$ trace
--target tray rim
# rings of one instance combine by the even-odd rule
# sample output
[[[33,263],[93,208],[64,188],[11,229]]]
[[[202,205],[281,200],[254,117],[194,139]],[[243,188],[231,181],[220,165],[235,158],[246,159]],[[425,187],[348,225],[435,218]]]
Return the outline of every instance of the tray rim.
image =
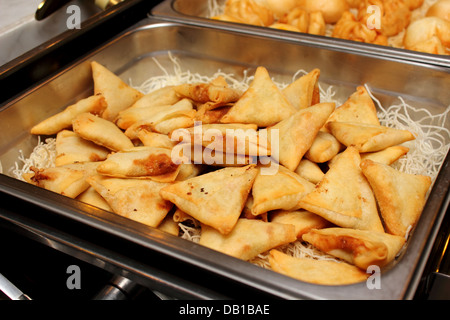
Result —
[[[150,14],[156,18],[168,21],[214,28],[239,31],[250,34],[255,34],[263,36],[278,38],[296,42],[305,43],[310,45],[362,55],[367,55],[384,56],[393,59],[446,67],[450,67],[450,56],[440,55],[436,55],[409,50],[404,49],[359,42],[350,40],[300,33],[269,28],[209,19],[204,17],[193,16],[182,13],[175,10],[175,2],[184,0],[163,0],[151,10]]]

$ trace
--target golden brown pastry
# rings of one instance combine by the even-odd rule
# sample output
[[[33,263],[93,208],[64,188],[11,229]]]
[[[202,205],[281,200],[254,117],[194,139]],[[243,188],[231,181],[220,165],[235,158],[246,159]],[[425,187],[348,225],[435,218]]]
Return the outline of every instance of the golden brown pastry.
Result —
[[[305,158],[310,160],[316,163],[323,163],[328,161],[335,157],[340,151],[342,146],[340,142],[331,134],[323,131],[319,131],[310,148],[305,154]]]
[[[157,227],[166,216],[174,204],[161,198],[159,191],[168,184],[157,182],[151,180],[129,179],[115,178],[98,175],[94,175],[87,179],[88,183],[104,198],[115,213],[124,217],[147,225],[153,227]]]
[[[31,169],[35,174],[31,174],[28,181],[33,184],[40,187],[68,197],[74,199],[89,188],[89,183],[85,180],[90,176],[96,174],[96,169],[101,162],[84,162],[82,163],[73,163],[61,166],[40,169],[32,168]]]
[[[407,28],[403,42],[406,49],[422,52],[433,54],[448,55],[450,54],[450,21],[435,17],[426,17],[415,21]]]
[[[445,20],[450,21],[450,0],[439,0],[431,6],[428,10],[426,14],[427,17],[437,17]]]
[[[112,121],[115,119],[119,112],[131,106],[141,98],[145,95],[144,94],[128,85],[116,75],[108,69],[95,61],[91,62],[94,85],[94,94],[101,94],[106,98],[107,106],[102,115],[102,117],[108,120]]]
[[[268,129],[268,138],[270,139],[272,155],[281,164],[293,172],[296,169],[304,155],[309,149],[316,138],[319,131],[323,126],[328,118],[335,108],[335,103],[320,103],[298,111],[291,116],[281,121]],[[275,141],[271,140],[271,130],[278,130],[279,139]],[[279,155],[274,154],[276,148],[279,150]]]
[[[277,250],[274,249],[270,251],[269,261],[272,270],[288,276],[305,282],[324,285],[346,285],[365,281],[370,276],[366,272],[355,266],[347,263],[327,260],[319,260],[304,258],[298,258],[290,256]]]
[[[336,108],[327,121],[327,123],[332,121],[343,122],[353,122],[369,124],[374,125],[380,125],[375,105],[372,99],[364,86],[358,86],[355,92],[351,94],[349,98],[341,105]],[[326,126],[322,130],[327,131]]]
[[[303,235],[302,239],[310,243],[320,250],[336,257],[344,260],[364,270],[372,265],[376,265],[382,267],[393,261],[405,242],[405,238],[401,236],[397,236],[381,232],[363,230],[359,230],[348,228],[325,228],[323,229],[314,229]]]
[[[115,124],[110,121],[90,113],[83,113],[79,115],[72,121],[73,131],[83,138],[105,147],[113,151],[118,151],[130,149],[134,147],[132,142]]]
[[[291,83],[281,91],[286,97],[289,101],[297,110],[306,108],[321,102],[320,101],[319,81],[320,73],[320,69],[313,69],[312,71],[302,76]]]
[[[386,232],[396,235],[405,236],[410,228],[416,224],[422,212],[431,183],[431,178],[427,176],[410,174],[399,171],[387,165],[368,160],[361,161],[361,168],[372,188],[380,208],[380,212],[385,224]]]
[[[401,144],[408,141],[414,140],[415,136],[410,131],[406,130],[397,129],[379,125],[373,125],[350,122],[337,122],[333,121],[326,124],[326,128],[344,145],[348,147],[351,146],[356,147],[358,151],[362,153],[379,151],[389,147]]]
[[[243,23],[250,24],[260,26],[268,26],[274,23],[274,13],[269,9],[264,6],[253,0],[227,0],[224,10],[224,15]]]
[[[105,160],[110,152],[109,150],[92,142],[81,138],[79,135],[72,131],[68,130],[62,130],[57,134],[56,141],[56,152],[55,165],[58,166],[78,162],[92,162]]]
[[[80,201],[107,211],[111,211],[112,213],[112,209],[103,197],[91,186],[89,186],[88,189],[81,193],[76,199]]]
[[[313,183],[316,184],[322,180],[324,173],[317,163],[316,163],[304,158],[300,162],[298,166],[295,170],[294,172],[300,175],[300,176]]]
[[[44,120],[32,127],[31,134],[38,135],[52,135],[57,133],[62,130],[71,128],[73,119],[80,114],[85,113],[91,113],[95,115],[101,115],[107,106],[106,101],[103,95],[97,94],[78,101],[74,104],[67,107],[62,111]]]
[[[313,229],[320,229],[334,226],[330,222],[323,218],[315,214],[305,210],[288,211],[284,210],[277,210],[270,213],[270,221],[273,222],[288,224],[291,224],[295,226],[296,234],[297,238],[301,240],[303,235]]]
[[[265,175],[260,172],[255,179],[252,190],[253,201],[252,214],[256,216],[269,211],[281,209],[288,210],[295,210],[299,208],[299,200],[314,189],[314,184],[301,177],[294,172],[280,165],[277,172],[275,174]]]
[[[169,185],[161,190],[160,194],[164,199],[172,202],[180,209],[204,224],[208,225],[216,229],[223,234],[228,234],[234,227],[243,209],[257,174],[259,170],[253,165],[243,167],[233,167],[221,169]]]
[[[292,106],[288,100],[272,80],[266,67],[258,67],[254,75],[254,79],[248,88],[241,97],[228,112],[228,113],[221,118],[221,123],[236,123],[255,124],[259,127],[266,127],[274,124],[290,116],[296,112],[296,108]]]
[[[326,173],[315,189],[300,200],[300,207],[304,209],[319,215],[338,226],[365,230],[384,231],[378,212],[375,198],[369,183],[364,176],[360,168],[360,155],[356,148],[352,147],[348,147],[345,151],[340,154],[338,158]]]
[[[297,6],[298,0],[255,0],[258,4],[263,6],[267,8],[273,12],[276,18],[278,18],[278,19],[290,11]]]
[[[295,31],[312,34],[319,35],[325,35],[326,27],[326,23],[324,18],[322,12],[318,11],[314,12],[308,12],[300,7],[296,7],[287,13],[278,20],[279,24],[296,28],[290,31]]]
[[[97,169],[97,172],[103,175],[120,178],[148,178],[156,181],[165,182],[170,182],[175,180],[180,169],[180,165],[172,162],[171,154],[171,150],[166,148],[148,147],[136,147],[131,149],[110,154],[107,159],[100,164]]]
[[[336,23],[341,17],[344,12],[348,11],[349,7],[348,3],[344,0],[298,0],[298,6],[309,13],[314,12],[320,11],[323,15],[324,19],[326,23]]]
[[[175,86],[169,86],[165,86],[159,89],[156,89],[146,94],[129,107],[131,108],[135,108],[148,107],[164,105],[172,105],[178,102],[182,98],[177,95],[175,89],[174,91]]]
[[[333,30],[332,35],[333,37],[343,39],[356,41],[360,42],[376,44],[381,45],[388,45],[387,37],[377,32],[377,30],[368,28],[367,23],[357,20],[351,12],[347,11],[342,14],[342,16],[336,24]]]
[[[243,260],[249,260],[254,258],[259,254],[281,245],[287,244],[296,240],[294,225],[271,222],[265,222],[260,220],[240,218],[231,232],[225,235],[222,234],[214,228],[202,225],[202,231],[199,244]]]
[[[228,104],[236,102],[240,97],[242,93],[240,91],[230,88],[223,77],[219,77],[213,80],[209,83],[183,84],[174,87],[174,89],[178,96],[189,99],[200,105],[204,105],[206,110],[210,110],[221,107]]]
[[[405,0],[405,2],[410,10],[414,10],[421,7],[424,3],[424,0]]]
[[[405,29],[409,24],[411,20],[411,12],[409,8],[409,3],[407,3],[403,0],[365,0],[363,4],[360,7],[358,13],[358,20],[364,24],[373,23],[372,19],[380,19],[379,23],[380,29],[376,31],[387,37],[396,35]],[[376,16],[376,12],[367,9],[371,6],[376,6],[380,11],[380,17]]]

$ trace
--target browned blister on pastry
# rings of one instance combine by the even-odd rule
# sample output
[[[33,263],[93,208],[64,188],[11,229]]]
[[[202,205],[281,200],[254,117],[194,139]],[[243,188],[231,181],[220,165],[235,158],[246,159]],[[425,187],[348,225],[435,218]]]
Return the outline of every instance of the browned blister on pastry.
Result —
[[[173,206],[172,203],[161,198],[159,191],[168,184],[157,182],[151,180],[129,179],[115,178],[98,175],[94,175],[87,179],[90,185],[104,198],[115,213],[126,218],[139,222],[152,227],[158,227]]]
[[[105,97],[107,104],[107,108],[102,112],[102,117],[108,120],[113,121],[120,111],[124,110],[132,105],[143,96],[143,93],[133,88],[127,84],[107,68],[95,61],[91,62],[93,80],[94,82],[94,94],[101,94]]]
[[[75,132],[68,130],[61,130],[56,137],[56,152],[55,165],[58,166],[78,162],[92,162],[105,160],[110,152],[108,149],[82,138]]]
[[[321,251],[346,261],[364,270],[373,265],[383,267],[394,260],[396,256],[405,243],[405,238],[401,236],[397,236],[382,232],[352,229],[350,228],[325,228],[323,229],[314,229],[303,235],[302,239],[310,243]]]

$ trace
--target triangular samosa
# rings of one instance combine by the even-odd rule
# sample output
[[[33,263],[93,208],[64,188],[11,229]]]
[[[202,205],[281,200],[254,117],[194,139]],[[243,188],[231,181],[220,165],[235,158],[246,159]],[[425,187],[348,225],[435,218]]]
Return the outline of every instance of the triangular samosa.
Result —
[[[317,214],[328,220],[338,226],[350,228],[380,231],[384,231],[377,209],[377,205],[374,195],[368,182],[362,173],[360,167],[360,156],[357,150],[353,147],[349,147],[343,152],[339,156],[313,191],[300,200],[300,204],[302,208]]]
[[[356,90],[341,106],[337,107],[330,117],[327,122],[335,121],[336,122],[353,122],[374,125],[380,125],[378,117],[376,108],[374,103],[368,92],[364,86],[358,86]]]
[[[55,165],[58,166],[78,162],[92,162],[105,160],[110,152],[108,149],[82,138],[75,132],[68,130],[61,130],[56,137],[56,152]]]
[[[229,167],[221,169],[169,185],[161,190],[161,196],[165,199],[174,203],[177,207],[201,222],[218,230],[223,234],[228,234],[232,230],[238,219],[241,213],[256,177],[258,169],[253,165],[242,167]]]
[[[259,127],[265,127],[273,125],[295,113],[297,109],[293,107],[277,86],[273,82],[266,68],[262,67],[258,67],[255,73],[254,79],[248,88],[241,97],[228,112],[228,113],[221,118],[221,123],[240,123],[255,124]]]
[[[328,260],[318,260],[314,259],[293,257],[274,249],[270,251],[269,261],[272,269],[277,272],[305,282],[324,285],[346,285],[366,281],[369,276],[369,274],[359,268],[347,263]]]
[[[410,131],[406,130],[396,129],[379,125],[362,124],[353,122],[327,122],[326,127],[340,142],[346,146],[353,146],[357,148],[360,153],[372,152],[379,151],[391,146],[398,145],[416,138]]]
[[[310,72],[302,76],[290,84],[285,88],[282,91],[289,101],[297,110],[306,108],[318,103],[320,103],[320,94],[319,90],[318,81],[320,74],[320,69],[315,69]]]
[[[107,105],[104,95],[98,94],[79,100],[74,104],[67,107],[62,111],[46,119],[31,128],[31,134],[40,135],[51,135],[56,134],[62,130],[71,128],[73,119],[78,115],[84,113],[90,113],[101,116]]]
[[[105,97],[107,104],[106,110],[103,110],[102,117],[108,120],[113,121],[121,110],[123,110],[131,106],[144,95],[144,94],[128,85],[115,74],[104,66],[93,60],[91,63],[94,86],[94,93],[97,94],[101,93]]]
[[[97,172],[104,175],[121,178],[149,178],[156,181],[163,182],[170,182],[175,180],[180,169],[180,165],[173,162],[171,156],[171,150],[166,148],[148,147],[135,147],[131,149],[110,154],[107,159],[100,164],[97,169]]]
[[[86,179],[89,183],[107,202],[113,211],[115,213],[126,218],[139,222],[152,227],[157,227],[166,216],[169,211],[173,207],[172,203],[161,198],[159,191],[168,184],[157,182],[151,180],[129,179],[113,178],[99,175],[95,175]]]
[[[88,113],[84,113],[77,116],[73,121],[73,131],[75,132],[83,138],[105,147],[113,151],[118,151],[130,149],[134,147],[132,141],[112,122],[95,115]]]
[[[252,212],[255,216],[269,211],[281,209],[288,210],[294,210],[299,209],[299,202],[303,197],[314,189],[314,184],[301,177],[297,174],[280,165],[277,172],[274,174],[264,174],[260,171],[254,182],[252,190],[253,201]]]
[[[365,271],[371,265],[383,267],[394,260],[396,256],[405,243],[405,237],[392,235],[384,232],[380,232],[347,228],[325,228],[320,230],[314,229],[303,235],[302,239],[325,253],[332,255],[358,267]]]
[[[301,240],[303,235],[313,229],[318,229],[327,228],[333,226],[329,221],[315,214],[305,210],[301,210],[291,211],[281,210],[277,210],[270,213],[270,221],[280,223],[286,224],[290,224],[294,225],[296,232],[297,238]]]
[[[56,167],[45,168],[41,169],[31,168],[34,172],[27,180],[31,183],[45,189],[55,192],[73,199],[89,188],[89,183],[85,180],[90,176],[96,174],[96,169],[101,162],[85,162],[83,163],[74,163]]]
[[[225,236],[213,228],[203,225],[199,244],[243,260],[250,260],[254,258],[259,254],[281,245],[287,244],[296,240],[295,230],[293,225],[261,221],[256,219],[250,219],[240,218],[232,231]]]
[[[416,224],[421,214],[426,201],[427,194],[431,184],[431,178],[428,176],[411,174],[402,172],[387,165],[375,162],[367,159],[361,162],[361,168],[363,173],[369,182],[372,188],[380,208],[380,212],[384,222],[387,232],[395,235],[406,236],[408,230]]]
[[[322,127],[335,107],[335,103],[320,103],[313,106],[298,111],[294,114],[268,129],[268,137],[270,140],[270,145],[271,153],[274,158],[278,158],[280,164],[293,171],[296,169],[305,153],[309,150],[319,131]],[[273,134],[270,132],[274,130],[278,130],[278,141],[272,139]],[[278,147],[278,156],[275,152]]]

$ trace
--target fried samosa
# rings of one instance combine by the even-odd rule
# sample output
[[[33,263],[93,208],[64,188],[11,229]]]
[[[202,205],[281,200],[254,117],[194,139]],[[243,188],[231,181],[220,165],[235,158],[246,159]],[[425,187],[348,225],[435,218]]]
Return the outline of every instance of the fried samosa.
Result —
[[[247,90],[243,94],[242,96],[227,113],[220,119],[221,123],[238,123],[255,124],[259,127],[267,127],[273,125],[295,113],[297,109],[291,105],[291,104],[272,80],[266,68],[262,67],[258,67],[255,73],[254,79]]]
[[[383,232],[379,232],[346,228],[325,228],[320,230],[314,229],[303,235],[302,239],[322,251],[336,257],[365,270],[372,265],[376,265],[381,268],[393,261],[405,243],[405,238],[401,236],[396,236]]]
[[[270,251],[269,261],[272,269],[277,272],[305,282],[324,285],[346,285],[366,281],[369,275],[359,268],[347,263],[327,260],[319,260],[304,258],[299,258],[293,257],[274,249]]]
[[[387,232],[395,235],[406,236],[410,228],[416,224],[421,214],[426,201],[427,195],[432,182],[430,176],[410,174],[402,172],[387,165],[379,163],[366,159],[361,162],[361,168],[363,173],[369,182],[376,197]]]
[[[235,226],[231,232],[225,235],[213,228],[208,226],[202,226],[202,231],[199,244],[220,252],[224,253],[243,260],[250,260],[254,258],[259,254],[267,251],[273,248],[292,242],[296,240],[295,229],[293,225],[270,222],[265,222],[260,220],[240,218],[237,222]]]
[[[258,169],[253,165],[242,167],[228,167],[211,172],[186,180],[169,185],[161,190],[161,194],[162,198],[173,203],[179,208],[199,221],[216,229],[223,234],[228,234],[234,227],[241,213],[256,177]]]
[[[345,151],[340,154],[338,158],[326,173],[321,181],[317,184],[315,189],[300,200],[300,206],[304,209],[319,215],[338,226],[366,230],[384,231],[377,209],[377,204],[373,193],[371,187],[360,169],[360,155],[356,148],[352,147],[348,147]]]

